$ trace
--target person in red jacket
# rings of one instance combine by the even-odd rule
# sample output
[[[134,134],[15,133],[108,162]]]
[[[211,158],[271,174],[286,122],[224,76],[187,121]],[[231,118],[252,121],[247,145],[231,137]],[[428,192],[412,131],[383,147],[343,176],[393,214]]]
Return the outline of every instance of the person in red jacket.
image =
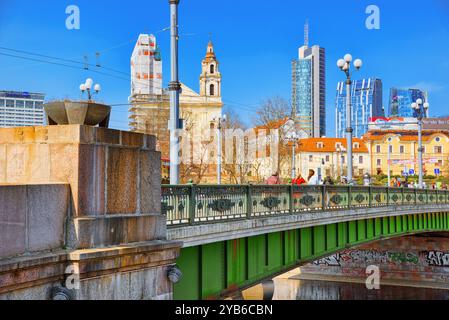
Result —
[[[295,185],[301,185],[306,184],[306,180],[303,178],[301,174],[295,179],[293,179],[292,184]]]

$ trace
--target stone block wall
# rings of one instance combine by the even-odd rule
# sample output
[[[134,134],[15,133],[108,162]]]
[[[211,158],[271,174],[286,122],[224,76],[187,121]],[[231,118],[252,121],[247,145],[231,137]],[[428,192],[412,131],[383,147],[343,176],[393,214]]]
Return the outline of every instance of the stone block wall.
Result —
[[[70,204],[70,190],[69,185],[30,185],[4,186],[0,185],[0,259],[3,258],[44,251],[54,250],[63,248],[65,244],[65,225],[69,212]]]
[[[348,249],[328,257],[318,260],[311,264],[301,267],[302,274],[331,276],[367,279],[366,270],[368,266],[378,266],[381,273],[381,279],[410,282],[436,284],[449,287],[449,234],[434,234],[430,233],[421,235],[400,237],[365,245],[352,249]]]
[[[83,249],[145,241],[166,239],[166,228],[165,217],[161,215],[161,155],[156,150],[156,140],[154,136],[87,126],[69,125],[63,126],[0,128],[0,183],[15,184],[42,184],[65,183],[70,185],[72,206],[70,222],[68,226],[68,248]]]
[[[66,286],[70,276],[78,275],[79,289],[73,289],[72,298],[82,300],[127,299],[172,299],[173,285],[168,281],[167,270],[175,264],[180,252],[181,243],[167,240],[166,217],[161,214],[161,155],[156,150],[156,140],[153,136],[94,127],[74,125],[60,126],[13,128],[0,128],[0,300],[43,300],[52,299],[52,288]]]

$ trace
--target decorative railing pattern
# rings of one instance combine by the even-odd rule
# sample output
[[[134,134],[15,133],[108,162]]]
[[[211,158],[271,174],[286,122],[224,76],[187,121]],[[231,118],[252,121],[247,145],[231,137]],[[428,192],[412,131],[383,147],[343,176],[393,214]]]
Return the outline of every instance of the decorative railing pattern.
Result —
[[[306,213],[321,211],[344,210],[350,209],[376,207],[414,205],[439,204],[449,204],[449,191],[377,187],[347,186],[295,186],[283,185],[279,186],[257,185],[224,185],[218,186],[192,185],[169,186],[165,184],[162,188],[162,211],[167,217],[168,226],[190,225],[223,221],[255,218],[266,216]]]

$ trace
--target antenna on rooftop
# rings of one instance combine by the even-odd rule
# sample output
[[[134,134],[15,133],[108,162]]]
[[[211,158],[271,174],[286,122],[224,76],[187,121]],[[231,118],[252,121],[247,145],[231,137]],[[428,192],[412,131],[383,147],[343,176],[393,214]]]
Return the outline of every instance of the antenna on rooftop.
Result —
[[[307,49],[309,45],[309,22],[307,18],[304,28],[304,45]]]

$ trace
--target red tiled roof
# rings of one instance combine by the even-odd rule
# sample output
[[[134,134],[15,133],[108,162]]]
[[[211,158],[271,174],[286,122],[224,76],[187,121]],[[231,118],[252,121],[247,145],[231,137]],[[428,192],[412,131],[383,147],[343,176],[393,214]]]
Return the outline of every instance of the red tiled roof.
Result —
[[[347,140],[343,138],[310,138],[308,139],[303,139],[299,141],[299,145],[298,150],[301,152],[315,152],[330,153],[337,152],[337,148],[338,144],[343,148],[347,149]],[[368,153],[368,149],[363,140],[358,138],[353,138],[353,145],[358,144],[358,148],[353,148],[353,153]]]

